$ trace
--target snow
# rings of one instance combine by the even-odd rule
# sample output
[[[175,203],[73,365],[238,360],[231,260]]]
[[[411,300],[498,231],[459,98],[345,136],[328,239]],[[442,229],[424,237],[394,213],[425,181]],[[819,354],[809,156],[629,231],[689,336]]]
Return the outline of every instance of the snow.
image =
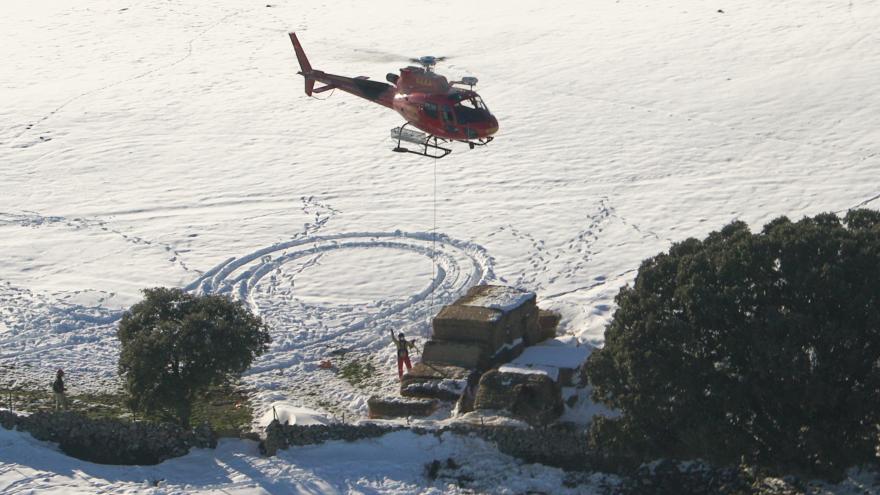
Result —
[[[533,292],[524,291],[513,288],[501,286],[489,286],[481,293],[468,300],[466,305],[499,310],[505,314],[519,307],[529,300],[536,298]]]
[[[331,423],[332,419],[326,417],[318,412],[298,405],[289,401],[279,401],[272,404],[270,408],[258,417],[255,424],[259,427],[264,428],[276,418],[282,424],[306,426],[307,425],[325,425]]]
[[[402,388],[400,392],[405,392],[411,394],[424,394],[429,393],[432,395],[441,392],[446,392],[458,396],[463,392],[467,384],[465,379],[451,379],[446,378],[439,380],[432,380],[421,383],[410,384]]]
[[[525,365],[517,363],[509,363],[499,367],[499,371],[503,373],[532,374],[540,374],[548,376],[551,380],[556,381],[558,380],[559,371],[558,367],[551,366],[535,365],[531,364]]]
[[[590,344],[582,343],[576,338],[572,336],[563,336],[544,341],[532,346],[526,347],[521,354],[508,363],[498,369],[502,372],[528,374],[543,374],[555,381],[559,381],[560,368],[576,370],[586,361],[594,347]]]
[[[448,434],[420,436],[409,432],[395,432],[373,440],[351,443],[338,441],[280,451],[276,458],[259,457],[256,443],[251,441],[222,439],[216,450],[194,449],[188,455],[153,466],[110,466],[74,461],[46,444],[35,440],[27,434],[0,429],[0,493],[55,493],[68,495],[102,493],[129,494],[141,493],[154,495],[201,493],[259,494],[268,493],[319,493],[323,494],[366,493],[406,494],[481,493],[514,494],[531,490],[564,494],[595,493],[588,487],[564,488],[561,483],[565,475],[562,470],[533,464],[525,464],[496,451],[494,447],[479,439]],[[462,490],[450,479],[439,478],[434,482],[425,481],[425,465],[436,459],[445,463],[449,457],[462,466],[460,473],[476,479]]]
[[[467,381],[466,379],[445,379],[438,380],[436,385],[439,389],[457,394],[460,394],[464,389],[466,387]]]
[[[736,219],[758,229],[771,218],[880,206],[877,171],[880,160],[880,51],[880,5],[871,2],[831,3],[818,0],[742,1],[732,5],[710,5],[698,0],[661,3],[559,1],[551,7],[527,2],[399,3],[340,0],[331,7],[284,0],[267,3],[235,0],[143,2],[41,0],[9,3],[0,21],[0,364],[0,386],[46,387],[55,369],[64,367],[72,393],[117,389],[115,323],[144,287],[176,286],[242,298],[272,326],[273,346],[242,379],[259,416],[279,401],[314,411],[317,417],[364,417],[367,396],[397,393],[395,358],[389,328],[423,340],[430,335],[430,317],[478,283],[508,285],[536,294],[541,306],[562,314],[561,332],[584,345],[600,345],[619,289],[633,281],[640,262],[685,238],[702,236]],[[164,471],[96,467],[73,461],[2,429],[0,482],[19,490],[96,492],[91,482],[115,492],[149,491],[138,472],[176,480],[172,491],[184,492],[189,472],[196,491],[270,492],[272,476],[303,491],[443,492],[417,474],[425,454],[416,452],[405,476],[382,481],[377,473],[395,468],[368,457],[346,485],[311,469],[305,450],[263,461],[244,443],[225,443],[218,452],[200,452],[162,464]],[[402,123],[395,113],[339,92],[322,101],[306,98],[287,32],[296,31],[315,69],[376,79],[408,63],[388,53],[450,55],[436,70],[450,77],[479,76],[478,91],[501,124],[495,142],[473,150],[458,144],[453,154],[437,162],[391,152],[388,130]],[[375,371],[359,386],[317,365],[328,358],[335,364],[370,363]],[[504,491],[507,460],[479,472],[491,490]]]
[[[559,421],[582,425],[587,428],[597,416],[602,416],[610,418],[614,418],[620,415],[619,411],[613,410],[602,404],[594,402],[591,397],[593,387],[589,385],[582,389],[571,387],[563,387],[562,392],[563,401],[566,401],[566,406]],[[576,401],[572,406],[567,401],[574,396],[578,397]]]
[[[565,368],[576,369],[584,363],[594,348],[588,344],[582,344],[572,337],[562,337],[547,340],[536,345],[525,348],[522,353],[512,361],[510,365],[529,366],[545,366],[557,368]]]
[[[516,338],[511,342],[502,344],[495,352],[492,356],[496,356],[515,348],[521,346],[523,342],[523,338]]]

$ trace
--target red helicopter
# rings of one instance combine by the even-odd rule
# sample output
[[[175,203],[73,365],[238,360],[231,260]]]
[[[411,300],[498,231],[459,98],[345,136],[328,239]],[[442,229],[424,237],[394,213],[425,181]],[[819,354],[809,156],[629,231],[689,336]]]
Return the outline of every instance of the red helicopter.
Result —
[[[476,77],[465,77],[460,81],[448,82],[444,76],[435,73],[433,69],[438,61],[442,61],[444,57],[423,57],[409,61],[420,63],[421,67],[410,66],[400,69],[400,74],[387,73],[386,80],[392,84],[369,80],[365,75],[352,78],[313,70],[295,33],[289,32],[301,70],[298,74],[305,77],[305,93],[309,96],[336,88],[395,110],[406,120],[406,124],[391,130],[391,137],[398,142],[394,152],[412,153],[433,158],[443,158],[453,150],[440,145],[451,141],[467,142],[471,149],[488,144],[498,129],[498,122],[472,87],[478,82]],[[421,147],[416,152],[401,146],[401,141],[417,144]],[[425,132],[405,129],[409,124]],[[322,87],[314,88],[316,81],[323,83]]]

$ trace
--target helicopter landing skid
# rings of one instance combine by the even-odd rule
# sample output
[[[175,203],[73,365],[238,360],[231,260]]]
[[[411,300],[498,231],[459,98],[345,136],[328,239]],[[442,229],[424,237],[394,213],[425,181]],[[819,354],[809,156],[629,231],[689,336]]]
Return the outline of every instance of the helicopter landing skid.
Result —
[[[477,146],[485,146],[495,138],[492,136],[488,136],[488,137],[476,139],[474,140],[460,141],[468,144],[470,149],[474,149],[476,145]]]
[[[397,146],[391,151],[402,153],[411,153],[436,159],[443,158],[452,152],[451,149],[440,146],[440,139],[435,136],[426,134],[416,131],[405,129],[408,123],[391,130],[391,138],[397,140]],[[418,145],[423,149],[417,151],[411,150],[401,145],[402,141]]]

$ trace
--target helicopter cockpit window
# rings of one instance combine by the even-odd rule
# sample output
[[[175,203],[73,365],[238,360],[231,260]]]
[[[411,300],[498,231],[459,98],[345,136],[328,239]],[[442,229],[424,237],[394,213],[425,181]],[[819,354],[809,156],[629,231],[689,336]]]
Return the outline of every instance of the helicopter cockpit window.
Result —
[[[436,104],[430,102],[426,102],[423,107],[426,115],[432,118],[438,118],[438,108]]]
[[[460,101],[459,104],[465,107],[474,109],[478,108],[476,104],[474,99],[466,99]]]
[[[488,110],[478,95],[470,98],[459,101],[454,108],[459,123],[479,122],[485,120]]]

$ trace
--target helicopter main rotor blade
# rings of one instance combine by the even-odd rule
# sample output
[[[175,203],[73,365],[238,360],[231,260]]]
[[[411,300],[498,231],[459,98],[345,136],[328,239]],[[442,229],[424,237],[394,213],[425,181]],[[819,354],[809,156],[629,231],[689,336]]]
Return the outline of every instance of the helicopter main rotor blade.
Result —
[[[380,62],[396,62],[408,60],[410,59],[410,57],[396,53],[379,50],[369,49],[355,48],[354,51],[359,53],[368,55],[370,59]]]
[[[402,62],[408,62],[411,64],[418,64],[427,67],[431,67],[440,62],[448,60],[451,56],[433,56],[429,55],[420,57],[412,57],[393,52],[368,48],[352,48],[352,51],[363,56],[359,58],[373,62],[385,63]]]
[[[437,57],[433,56],[426,56],[418,58],[411,58],[407,59],[411,62],[418,63],[422,63],[423,61],[427,61],[440,62],[448,59],[449,57],[445,56],[441,56]]]

